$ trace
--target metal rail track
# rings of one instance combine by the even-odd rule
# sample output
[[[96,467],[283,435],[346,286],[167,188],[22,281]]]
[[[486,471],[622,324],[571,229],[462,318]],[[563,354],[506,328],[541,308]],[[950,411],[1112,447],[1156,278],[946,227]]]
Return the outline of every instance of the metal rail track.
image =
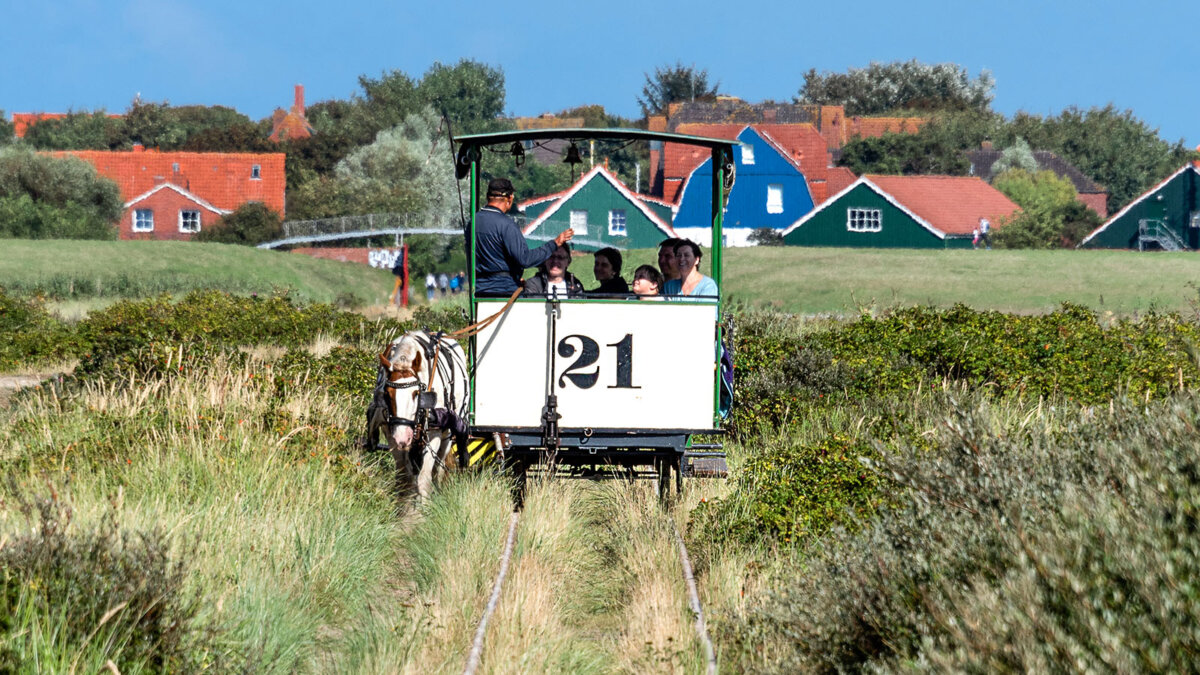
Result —
[[[515,510],[511,516],[505,548],[500,560],[500,567],[482,617],[475,632],[471,649],[463,671],[463,675],[474,675],[480,665],[487,625],[498,604],[504,581],[507,575],[516,539],[520,512]],[[689,600],[689,605],[694,617],[694,627],[703,649],[707,664],[707,674],[716,675],[718,668],[715,650],[708,633],[691,563],[684,541],[673,518],[670,518],[671,525],[682,567]]]
[[[487,624],[498,603],[503,583],[507,573],[515,543],[519,519],[519,511],[514,510],[511,516],[509,530],[504,551],[501,557],[500,568],[493,586],[491,595],[475,633],[473,643],[463,673],[467,675],[474,675],[480,664]]]

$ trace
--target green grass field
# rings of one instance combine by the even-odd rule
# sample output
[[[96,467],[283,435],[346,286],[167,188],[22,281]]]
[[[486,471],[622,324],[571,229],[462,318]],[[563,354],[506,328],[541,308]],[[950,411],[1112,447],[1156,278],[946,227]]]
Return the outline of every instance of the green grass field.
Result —
[[[754,306],[805,314],[854,314],[862,307],[927,304],[946,307],[960,302],[974,308],[1021,312],[1040,312],[1054,309],[1063,302],[1077,303],[1101,312],[1128,314],[1155,308],[1186,311],[1199,299],[1200,259],[1188,253],[1142,253],[1127,251],[1091,251],[965,250],[961,251],[883,250],[783,247],[726,249],[724,286],[732,300]],[[622,272],[628,279],[639,264],[656,262],[654,250],[627,251]],[[576,258],[571,268],[588,289],[594,286],[590,257]],[[709,273],[709,252],[705,250],[704,270]]]
[[[94,298],[148,297],[164,292],[180,295],[196,288],[218,289],[240,294],[265,293],[286,289],[299,301],[383,304],[394,286],[391,272],[354,264],[316,259],[306,256],[233,245],[186,242],[115,241],[48,241],[4,240],[0,245],[0,287],[21,295],[40,293],[56,299],[84,300]]]
[[[1140,253],[1124,251],[935,251],[775,247],[726,250],[725,287],[733,302],[803,314],[855,314],[860,308],[923,304],[942,306],[963,303],[975,308],[1022,312],[1044,312],[1066,301],[1125,315],[1152,308],[1188,311],[1199,298],[1200,260],[1186,253]],[[82,303],[85,312],[90,298],[143,297],[165,292],[181,294],[195,288],[216,288],[242,294],[289,289],[298,300],[331,302],[339,299],[381,305],[392,288],[393,277],[384,270],[238,246],[176,242],[6,241],[0,244],[0,286],[19,294],[41,293]],[[626,251],[623,274],[628,279],[639,264],[656,262],[655,250]],[[591,256],[575,257],[571,269],[589,289],[595,286]]]

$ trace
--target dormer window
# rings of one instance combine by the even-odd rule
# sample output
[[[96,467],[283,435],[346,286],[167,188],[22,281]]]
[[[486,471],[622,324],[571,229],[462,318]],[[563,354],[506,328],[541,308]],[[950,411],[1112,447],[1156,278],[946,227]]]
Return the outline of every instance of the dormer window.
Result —
[[[257,164],[253,164],[251,170],[251,179],[261,179],[261,166]]]

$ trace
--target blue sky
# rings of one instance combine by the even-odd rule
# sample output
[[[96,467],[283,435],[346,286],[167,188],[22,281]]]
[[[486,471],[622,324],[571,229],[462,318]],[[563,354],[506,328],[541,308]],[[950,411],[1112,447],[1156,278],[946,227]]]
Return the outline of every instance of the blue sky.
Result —
[[[1070,105],[1127,107],[1170,140],[1200,143],[1200,83],[1195,75],[1194,32],[1200,21],[1198,1],[1025,0],[791,1],[754,0],[682,3],[611,0],[607,2],[438,0],[434,2],[335,2],[248,0],[3,0],[4,27],[0,55],[6,65],[0,80],[0,106],[6,113],[98,108],[122,112],[137,93],[146,101],[232,106],[256,120],[291,102],[293,84],[304,83],[308,102],[354,94],[358,75],[399,69],[418,77],[434,61],[452,63],[467,56],[503,68],[507,81],[507,110],[519,116],[597,102],[618,115],[634,117],[645,71],[677,61],[707,69],[724,92],[750,100],[791,100],[806,70],[839,71],[877,61],[908,60],[959,63],[974,76],[986,68],[996,79],[994,107],[1007,115],[1019,110],[1051,115]]]

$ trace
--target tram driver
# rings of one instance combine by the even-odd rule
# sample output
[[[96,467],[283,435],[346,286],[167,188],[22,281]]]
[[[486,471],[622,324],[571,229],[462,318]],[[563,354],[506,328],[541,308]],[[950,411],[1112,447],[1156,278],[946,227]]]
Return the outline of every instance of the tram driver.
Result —
[[[507,214],[514,202],[514,189],[509,179],[495,178],[488,182],[487,203],[476,215],[476,296],[506,297],[516,291],[525,269],[537,266],[546,261],[558,247],[571,240],[575,231],[569,228],[560,233],[556,238],[534,249],[530,249],[518,226]]]

